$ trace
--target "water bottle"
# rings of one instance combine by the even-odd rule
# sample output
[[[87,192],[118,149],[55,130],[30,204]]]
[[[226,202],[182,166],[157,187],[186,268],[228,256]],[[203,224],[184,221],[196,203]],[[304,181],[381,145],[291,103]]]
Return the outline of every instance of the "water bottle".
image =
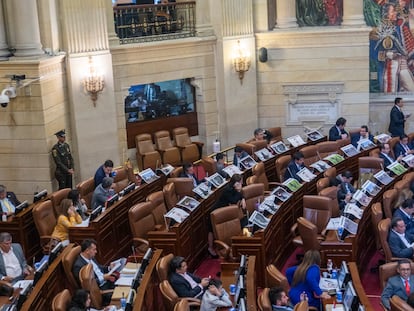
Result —
[[[336,268],[332,270],[332,279],[337,279],[337,275],[338,277],[337,273],[337,269]]]
[[[337,230],[338,236],[339,239],[342,240],[342,237],[344,229],[342,226],[339,226]]]
[[[332,273],[333,265],[332,261],[333,260],[329,259],[327,261],[327,270],[328,274],[331,274]]]
[[[338,303],[342,303],[342,292],[339,288],[336,293],[336,302]]]
[[[3,222],[7,222],[7,213],[5,212],[3,213],[2,214],[2,220]]]
[[[124,295],[124,293],[122,293],[122,298],[120,300],[121,309],[124,310],[125,310],[126,306],[126,299]]]

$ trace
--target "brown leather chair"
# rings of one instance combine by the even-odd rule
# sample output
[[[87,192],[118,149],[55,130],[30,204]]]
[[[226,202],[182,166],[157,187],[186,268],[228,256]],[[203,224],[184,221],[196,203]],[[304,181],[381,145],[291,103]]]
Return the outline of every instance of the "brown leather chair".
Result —
[[[83,198],[85,201],[87,206],[90,207],[91,207],[91,202],[94,190],[95,190],[94,177],[93,177],[81,182],[76,186],[79,191],[81,198]]]
[[[329,198],[332,200],[331,211],[331,217],[340,217],[340,210],[337,198],[338,189],[336,186],[332,186],[323,189],[317,194],[320,196],[321,196]]]
[[[395,183],[393,188],[399,193],[407,191],[407,190],[410,191],[410,187],[411,181],[408,179],[402,179]],[[411,196],[412,198],[412,194],[411,192]]]
[[[200,142],[192,142],[187,128],[183,127],[180,127],[173,129],[172,133],[175,144],[180,150],[182,162],[188,162],[193,163],[201,158],[201,151],[203,144]]]
[[[175,192],[179,199],[180,199],[184,196],[194,196],[194,192],[192,191],[194,187],[193,180],[190,178],[182,177],[178,177],[180,178],[168,178],[166,182],[167,184],[170,183],[174,183],[175,187]]]
[[[248,144],[253,146],[253,148],[254,152],[266,148],[268,144],[267,141],[268,140],[255,140],[253,139],[247,142]],[[257,161],[261,160],[254,154],[252,155],[255,160]]]
[[[397,261],[402,258],[394,257],[389,246],[388,241],[388,237],[390,229],[391,224],[391,220],[390,218],[386,218],[381,220],[378,224],[378,230],[381,246],[383,250],[385,256],[385,260],[387,263],[393,261]]]
[[[340,139],[336,141],[338,145],[338,149],[340,149],[340,148],[345,146],[351,144],[351,141],[349,137],[346,139]]]
[[[34,206],[32,213],[34,222],[40,237],[40,243],[44,253],[48,254],[50,250],[50,243],[52,236],[53,231],[57,221],[51,200],[46,200],[37,205]]]
[[[320,191],[330,186],[330,178],[326,177],[322,177],[324,178],[320,178],[317,182],[316,186],[318,194],[320,193]]]
[[[405,174],[404,175],[402,179],[405,180],[410,180],[408,181],[413,182],[414,180],[414,172],[409,172]]]
[[[68,289],[64,289],[64,290],[60,292],[53,298],[52,303],[52,311],[66,311],[69,304],[71,300],[71,296],[69,291]]]
[[[397,135],[397,137],[392,137],[389,141],[388,143],[390,147],[390,151],[391,155],[395,158],[394,149],[395,145],[400,141],[400,139]]]
[[[79,275],[81,286],[85,290],[89,291],[91,300],[91,306],[96,309],[103,309],[103,303],[102,294],[109,294],[113,292],[112,290],[100,290],[100,289],[95,278],[94,272],[92,264],[87,264],[81,268]]]
[[[255,151],[257,151],[256,146],[252,144],[246,142],[244,143],[236,143],[236,147],[238,146],[242,148],[245,152],[252,156],[253,156]]]
[[[70,284],[72,290],[74,290],[80,286],[74,276],[72,272],[72,268],[74,263],[81,251],[81,246],[74,246],[62,259],[62,263],[65,273],[66,277],[68,280]]]
[[[258,295],[257,302],[258,307],[260,311],[272,311],[272,304],[271,304],[269,296],[270,288],[266,287],[268,288],[264,288],[260,294]]]
[[[303,217],[309,221],[316,225],[318,234],[320,235],[324,235],[326,227],[331,217],[332,213],[332,208],[333,204],[331,198],[326,197],[322,196],[308,195],[303,195]]]
[[[216,161],[212,158],[207,156],[203,156],[201,162],[201,164],[208,176],[210,176],[217,172],[217,170]]]
[[[374,157],[379,158],[380,153],[380,149],[379,148],[375,148],[371,150],[370,149],[369,155],[370,157]]]
[[[308,250],[318,250],[321,248],[320,241],[320,237],[318,234],[317,226],[303,217],[299,217],[297,220],[299,235],[302,245],[301,245],[305,252]]]
[[[323,176],[325,177],[332,178],[330,179],[336,178],[337,174],[337,172],[336,167],[332,167],[328,168],[325,172],[324,170]]]
[[[398,191],[394,189],[389,189],[383,193],[383,199],[382,201],[384,214],[386,218],[390,218],[391,219],[399,197]]]
[[[176,205],[179,201],[179,198],[176,192],[175,188],[175,184],[172,182],[168,183],[163,187],[163,192],[167,210],[169,210],[176,206]]]
[[[383,165],[384,161],[382,158],[369,156],[371,157],[358,157],[359,177],[358,182],[359,186],[360,186],[365,183],[365,181],[373,178],[372,176],[384,168]]]
[[[379,273],[380,285],[381,291],[384,289],[387,282],[389,278],[393,276],[398,274],[397,270],[398,262],[392,262],[381,265],[379,268]],[[411,270],[414,271],[414,264],[412,261],[411,264]]]
[[[164,199],[164,195],[162,191],[156,191],[158,192],[154,192],[147,196],[146,201],[151,202],[152,206],[152,213],[154,217],[156,224],[157,225],[161,227],[165,224],[164,217],[164,216],[167,212],[167,210]]]
[[[260,183],[256,184],[254,184],[248,185],[242,188],[241,192],[246,202],[246,209],[252,214],[255,209],[256,204],[258,201],[262,202],[264,197],[264,185]]]
[[[414,308],[413,308],[405,301],[398,296],[396,295],[395,295],[391,297],[390,302],[390,310],[393,311],[414,311]]]
[[[376,249],[379,250],[381,249],[381,243],[378,229],[378,225],[379,223],[383,218],[382,206],[380,202],[376,202],[378,203],[374,203],[371,207],[371,221],[373,225],[373,231],[375,234]]]
[[[177,303],[174,307],[174,311],[189,311],[191,310],[190,307],[188,300],[184,299],[183,299]]]
[[[272,135],[271,142],[273,143],[284,140],[283,139],[282,136],[282,132],[281,127],[272,127],[267,129],[267,131]]]
[[[146,133],[144,134],[140,134],[135,136],[136,152],[136,156],[138,165],[140,170],[143,170],[147,168],[151,168],[154,170],[162,163],[161,156],[159,152],[155,150],[151,135]]]
[[[290,288],[288,281],[285,275],[278,269],[272,264],[271,264],[266,267],[267,285],[269,287],[282,287],[285,292],[288,293]]]
[[[187,297],[183,298],[184,297],[178,297],[178,296],[172,287],[168,280],[163,280],[159,285],[160,290],[163,298],[164,304],[164,306],[166,306],[168,311],[173,311],[176,304],[180,302],[182,300],[187,300],[190,306],[200,306],[201,303],[200,299]]]
[[[157,261],[156,265],[156,269],[158,277],[159,282],[161,282],[168,279],[169,270],[170,268],[170,263],[174,256],[172,253],[170,253],[162,257]]]
[[[283,182],[284,180],[285,172],[288,165],[292,159],[290,155],[284,155],[279,157],[275,160],[275,164],[276,176],[277,177],[279,182]]]
[[[331,154],[336,153],[342,153],[342,151],[338,148],[338,144],[337,141],[324,141],[326,142],[321,142],[316,144],[320,158],[322,159]]]
[[[172,178],[178,178],[180,176],[183,171],[183,168],[184,167],[180,166],[175,168],[173,169],[175,170],[171,171],[170,176]]]
[[[214,243],[216,247],[217,252],[219,256],[225,259],[232,260],[234,255],[231,252],[231,238],[234,236],[241,235],[242,231],[240,222],[240,218],[239,207],[236,205],[231,205],[229,206],[223,207],[215,210],[210,214],[213,231],[215,239]]]
[[[169,132],[165,130],[161,130],[163,131],[159,131],[155,132],[154,136],[155,140],[156,148],[161,154],[162,158],[162,162],[165,164],[171,164],[172,166],[176,166],[181,164],[181,157],[179,149],[173,145],[170,136]]]
[[[114,179],[113,186],[114,191],[118,193],[119,192],[126,187],[129,183],[129,179],[128,172],[126,168],[122,166],[118,167],[113,170],[116,172],[116,175]]]
[[[320,157],[318,151],[318,147],[315,145],[311,145],[301,148],[300,151],[304,156],[304,162],[305,166],[309,166],[309,165],[314,163],[320,160]]]
[[[153,206],[151,202],[142,202],[137,204],[136,204],[129,209],[128,214],[129,223],[131,231],[133,238],[133,243],[137,253],[141,255],[145,254],[149,246],[149,243],[147,239],[147,235],[149,231],[157,230],[157,228],[153,213]]]
[[[307,311],[309,310],[308,301],[304,300],[306,301],[302,301],[298,303],[294,306],[294,311]]]
[[[412,133],[407,134],[407,135],[409,139],[409,143],[411,143],[411,145],[414,141],[413,142],[414,138],[414,132]]]
[[[249,185],[250,184],[262,183],[264,186],[265,191],[269,191],[273,188],[275,188],[280,183],[273,182],[269,182],[267,177],[266,174],[265,167],[263,162],[259,162],[252,167],[252,176],[248,178],[249,179],[245,182]]]
[[[54,192],[51,194],[50,199],[52,203],[56,217],[59,213],[59,207],[60,203],[62,200],[67,198],[68,194],[71,190],[70,188],[66,188]]]

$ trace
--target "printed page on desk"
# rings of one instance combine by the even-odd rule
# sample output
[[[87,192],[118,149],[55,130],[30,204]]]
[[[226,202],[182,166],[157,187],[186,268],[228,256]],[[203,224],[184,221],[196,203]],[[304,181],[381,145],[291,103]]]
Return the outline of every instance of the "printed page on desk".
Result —
[[[337,230],[340,224],[341,217],[337,217],[335,218],[330,218],[330,219],[327,225],[326,229],[329,230]]]
[[[336,279],[326,278],[322,277],[320,278],[319,287],[324,291],[335,290],[339,289],[338,282],[338,280]]]

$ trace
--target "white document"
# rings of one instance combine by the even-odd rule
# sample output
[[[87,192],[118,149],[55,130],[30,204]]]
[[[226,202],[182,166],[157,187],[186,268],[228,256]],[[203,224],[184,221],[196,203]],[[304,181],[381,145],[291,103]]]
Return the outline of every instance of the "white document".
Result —
[[[359,151],[351,144],[345,146],[340,148],[344,153],[346,156],[351,157],[359,153]]]
[[[375,178],[384,185],[387,185],[393,181],[393,178],[389,176],[384,170],[380,171],[374,175]]]
[[[134,279],[134,274],[121,274],[119,278],[115,283],[115,285],[120,286],[131,286]]]
[[[305,167],[301,169],[297,174],[304,182],[309,182],[315,178],[316,178],[316,175],[311,172],[307,167]]]
[[[274,203],[275,199],[275,197],[274,195],[270,195],[266,197],[265,197],[264,201],[260,204],[259,209],[265,211],[266,211],[273,215],[276,213],[280,206]]]
[[[301,145],[305,144],[305,142],[300,135],[296,135],[288,138],[287,139],[289,142],[293,147],[297,147]]]
[[[281,154],[289,150],[289,148],[283,143],[285,142],[280,141],[275,143],[270,146],[277,154]]]
[[[403,161],[410,167],[414,167],[414,156],[413,154],[409,154],[405,156],[402,158],[402,162]]]
[[[184,196],[177,204],[178,205],[181,207],[183,207],[189,210],[189,211],[193,211],[194,210],[199,206],[200,202],[193,198],[188,196]]]
[[[212,192],[211,187],[206,183],[202,183],[193,189],[193,193],[194,192],[202,198],[205,199],[209,196],[210,196]]]
[[[274,156],[273,155],[267,148],[266,148],[264,148],[254,152],[257,157],[262,161],[264,161]]]
[[[339,289],[338,282],[338,280],[336,279],[326,278],[322,277],[320,278],[319,287],[324,291],[335,290]]]
[[[357,234],[358,224],[348,218],[341,216],[341,221],[340,226],[342,227],[350,233],[353,234]]]
[[[369,197],[364,193],[360,190],[358,189],[354,194],[352,198],[357,201],[362,205],[364,206],[368,206],[372,199],[373,198]]]
[[[176,207],[174,207],[163,216],[166,218],[170,218],[179,223],[183,222],[189,215],[190,214],[181,209]]]
[[[381,188],[371,181],[369,180],[367,180],[362,186],[361,188],[364,190],[366,190],[370,195],[375,196],[380,192]]]
[[[329,230],[337,230],[339,226],[341,217],[337,217],[335,218],[330,218],[330,219],[327,225],[326,229]]]
[[[319,171],[319,172],[323,172],[332,167],[330,166],[332,165],[330,165],[324,161],[321,160],[311,164],[310,167],[312,167]]]
[[[349,203],[345,206],[344,213],[351,214],[358,219],[361,219],[363,212],[364,211],[355,204],[353,203]]]
[[[270,219],[266,217],[262,214],[256,211],[254,211],[250,217],[249,219],[249,223],[256,225],[261,228],[264,229],[266,228],[270,221]]]
[[[89,225],[90,218],[89,217],[87,218],[80,223],[81,224],[77,224],[74,226],[79,227],[88,227]]]
[[[242,174],[242,171],[236,166],[232,164],[233,165],[229,165],[224,168],[223,171],[227,173],[230,177],[230,178],[235,174]]]

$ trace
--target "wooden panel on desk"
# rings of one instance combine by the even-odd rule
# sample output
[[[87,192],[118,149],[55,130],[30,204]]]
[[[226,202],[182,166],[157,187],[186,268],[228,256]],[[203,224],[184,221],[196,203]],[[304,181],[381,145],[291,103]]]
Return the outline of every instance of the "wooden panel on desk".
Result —
[[[343,241],[338,240],[336,231],[332,230],[328,230],[325,241],[321,242],[321,247],[320,251],[321,255],[321,266],[326,267],[327,259],[331,259],[336,267],[340,267],[342,261],[350,262],[354,261],[353,244],[356,236],[349,236]]]

